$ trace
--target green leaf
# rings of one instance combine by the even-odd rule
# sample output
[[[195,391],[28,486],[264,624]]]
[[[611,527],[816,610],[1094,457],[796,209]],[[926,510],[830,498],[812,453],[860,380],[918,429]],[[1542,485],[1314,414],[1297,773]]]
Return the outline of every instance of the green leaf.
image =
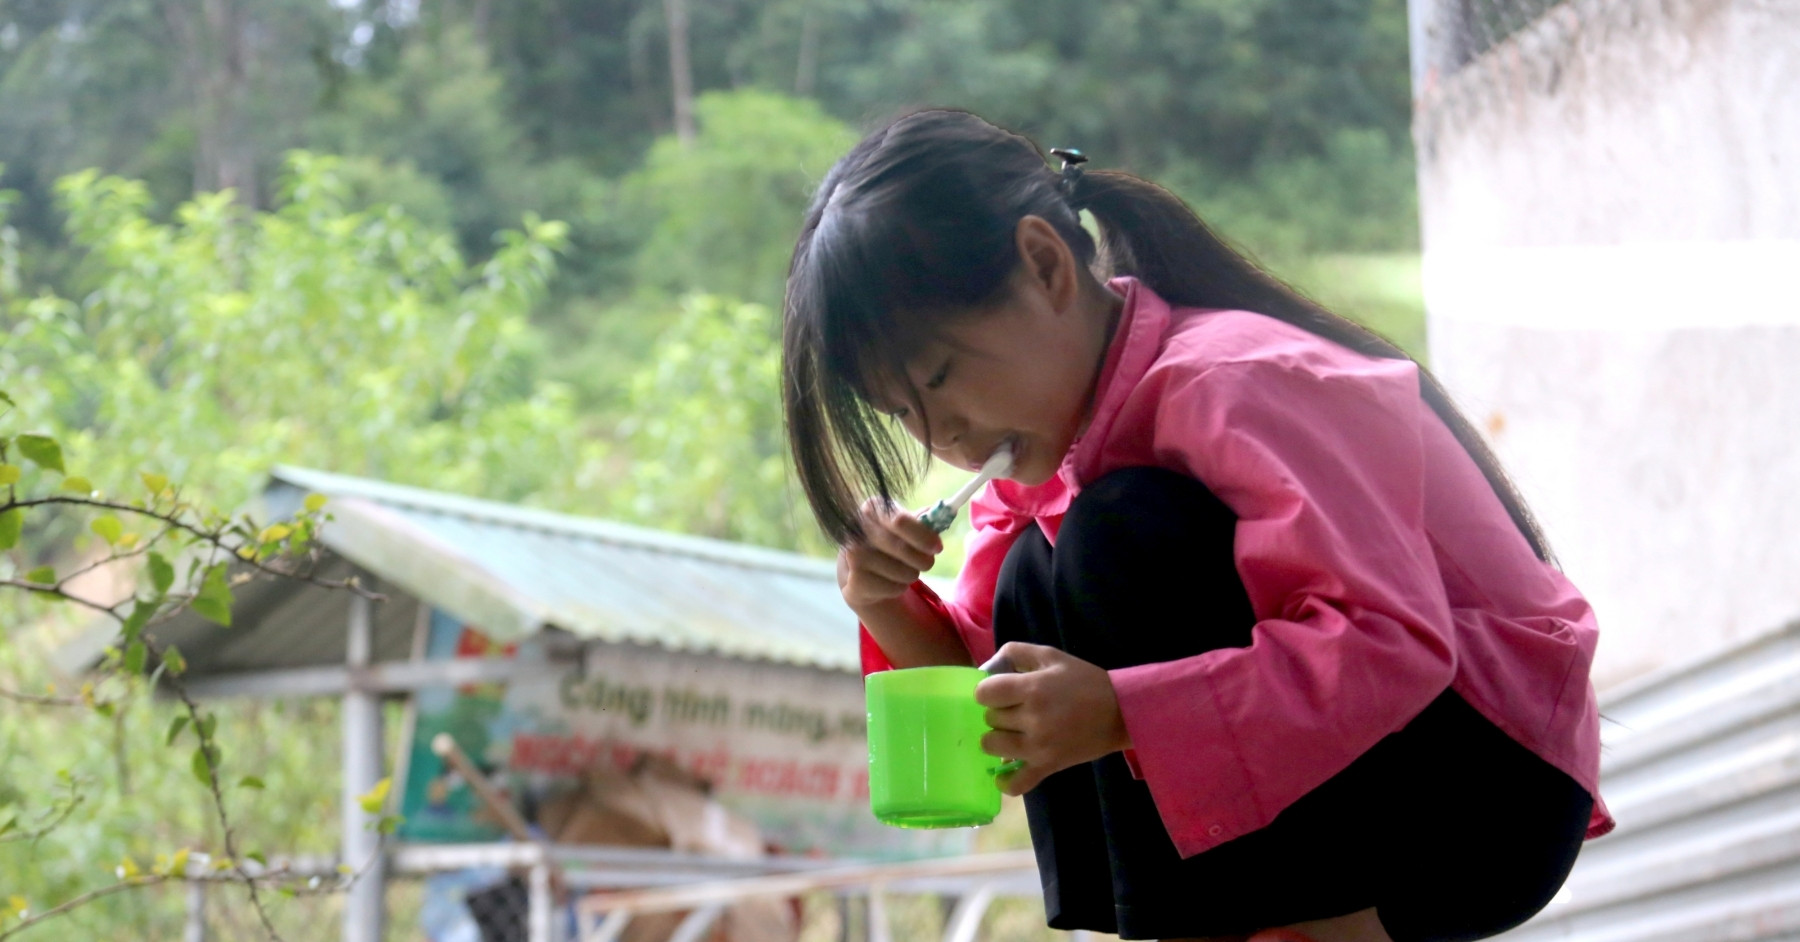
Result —
[[[23,455],[41,467],[61,473],[65,472],[61,448],[55,439],[48,436],[31,434],[20,434],[15,441]]]
[[[260,777],[247,775],[241,778],[239,783],[240,787],[262,790],[266,787]]]
[[[176,739],[189,722],[189,717],[185,715],[175,716],[171,723],[165,737],[165,746],[172,746]]]
[[[323,509],[328,500],[323,494],[312,493],[307,495],[304,501],[304,507],[307,513],[316,513]]]
[[[196,724],[196,728],[200,737],[207,740],[212,738],[217,726],[217,715],[210,713],[200,714]]]
[[[203,578],[200,590],[192,601],[191,606],[195,613],[222,626],[229,627],[231,623],[232,596],[227,577],[227,564],[222,562],[208,567]]]
[[[171,644],[164,649],[161,655],[161,662],[171,674],[179,675],[186,670],[185,661],[176,646]]]
[[[28,571],[24,577],[25,581],[43,586],[53,586],[57,583],[54,567],[50,566],[41,566]]]
[[[16,546],[22,531],[22,511],[16,508],[0,512],[0,551],[9,550]]]
[[[159,552],[149,552],[147,559],[147,565],[152,584],[159,596],[165,595],[172,586],[174,579],[174,571],[172,566]]]
[[[378,827],[379,834],[387,835],[391,835],[404,820],[403,816],[393,815],[383,817],[379,820]]]
[[[0,391],[0,401],[10,406],[16,405],[13,399],[3,391]]]
[[[79,476],[69,476],[62,481],[61,489],[66,492],[84,495],[90,494],[95,488],[87,478]]]
[[[159,606],[156,602],[137,599],[131,613],[122,624],[121,633],[125,640],[129,643],[137,640],[143,628],[154,614]]]
[[[108,514],[95,519],[90,523],[90,529],[110,545],[116,545],[122,533],[122,525],[120,520],[115,516]]]
[[[133,640],[127,647],[123,659],[123,668],[129,674],[134,676],[143,672],[147,654],[146,644],[141,640]]]
[[[244,854],[246,859],[253,861],[266,869],[268,865],[265,857],[261,852],[255,851]],[[261,788],[260,780],[256,787]],[[251,781],[247,777],[246,782]]]
[[[169,479],[164,475],[147,472],[140,472],[140,478],[153,497],[162,493],[168,487]]]
[[[12,485],[16,483],[21,479],[22,473],[22,469],[15,465],[0,463],[0,486]]]
[[[358,798],[359,804],[364,811],[370,814],[378,814],[384,804],[391,786],[391,778],[384,777],[380,780],[367,792]]]
[[[203,745],[195,748],[190,761],[190,769],[194,777],[202,784],[211,787],[211,768],[209,764],[206,745]]]

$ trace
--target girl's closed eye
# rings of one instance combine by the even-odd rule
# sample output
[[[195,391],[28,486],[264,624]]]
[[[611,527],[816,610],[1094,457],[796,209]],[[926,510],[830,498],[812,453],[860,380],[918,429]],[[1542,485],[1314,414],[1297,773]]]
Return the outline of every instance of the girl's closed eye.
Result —
[[[933,376],[925,382],[924,386],[928,389],[933,390],[937,389],[943,385],[949,375],[951,364],[951,360],[946,360]]]

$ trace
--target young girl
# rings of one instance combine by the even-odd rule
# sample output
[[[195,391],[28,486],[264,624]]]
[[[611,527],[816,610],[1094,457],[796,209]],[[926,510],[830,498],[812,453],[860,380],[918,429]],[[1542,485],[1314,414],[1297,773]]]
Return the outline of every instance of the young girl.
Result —
[[[1546,905],[1566,877],[1582,841],[1612,826],[1597,796],[1599,725],[1588,671],[1597,636],[1590,606],[1556,568],[1532,518],[1484,445],[1431,377],[1390,343],[1304,299],[1226,246],[1176,197],[1127,173],[1082,172],[1075,152],[1054,172],[1031,142],[959,111],[910,113],[869,135],[830,171],[808,211],[790,269],[784,332],[784,404],[799,477],[823,529],[838,542],[841,591],[863,624],[867,668],[996,662],[1010,666],[977,688],[992,728],[983,749],[1025,763],[1000,785],[1024,797],[1051,927],[1165,939],[1455,940],[1485,938],[1518,924]],[[970,506],[974,530],[953,600],[940,600],[917,579],[943,547],[935,534],[891,500],[919,462],[888,433],[896,422],[940,459],[973,471],[1004,445],[1015,463]],[[1078,220],[1083,209],[1099,224],[1098,245]]]

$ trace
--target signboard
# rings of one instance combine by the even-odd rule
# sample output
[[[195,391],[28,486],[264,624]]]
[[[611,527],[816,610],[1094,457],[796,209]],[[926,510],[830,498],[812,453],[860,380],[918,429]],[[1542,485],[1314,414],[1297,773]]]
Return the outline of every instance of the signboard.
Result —
[[[646,753],[663,756],[711,783],[719,803],[757,823],[766,839],[785,852],[874,857],[898,857],[960,853],[969,849],[969,830],[905,831],[878,824],[869,813],[866,720],[861,678],[852,674],[767,662],[752,662],[633,646],[594,643],[586,648],[580,667],[547,668],[542,678],[419,693],[404,794],[402,837],[419,841],[496,840],[499,830],[479,819],[474,795],[448,774],[428,745],[438,732],[450,732],[476,762],[520,795],[552,795],[599,762],[626,769]],[[433,611],[427,656],[534,656],[530,641],[506,650],[489,644],[477,629]]]

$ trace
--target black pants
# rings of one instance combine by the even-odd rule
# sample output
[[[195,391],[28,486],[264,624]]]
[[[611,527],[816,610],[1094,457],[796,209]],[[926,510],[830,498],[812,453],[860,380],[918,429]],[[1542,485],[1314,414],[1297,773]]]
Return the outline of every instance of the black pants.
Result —
[[[1024,798],[1052,928],[1091,929],[1139,939],[1243,933],[1375,907],[1395,942],[1483,939],[1521,923],[1543,907],[1563,883],[1583,839],[1593,800],[1578,784],[1503,733],[1448,690],[1401,730],[1387,736],[1340,773],[1285,810],[1269,826],[1184,861],[1163,827],[1146,786],[1117,753],[1052,775]],[[1052,645],[1107,669],[1179,659],[1217,648],[1249,645],[1254,617],[1232,556],[1236,516],[1198,481],[1166,470],[1139,468],[1115,472],[1085,488],[1067,512],[1053,548],[1035,526],[1019,536],[1000,570],[994,618],[996,638]]]

